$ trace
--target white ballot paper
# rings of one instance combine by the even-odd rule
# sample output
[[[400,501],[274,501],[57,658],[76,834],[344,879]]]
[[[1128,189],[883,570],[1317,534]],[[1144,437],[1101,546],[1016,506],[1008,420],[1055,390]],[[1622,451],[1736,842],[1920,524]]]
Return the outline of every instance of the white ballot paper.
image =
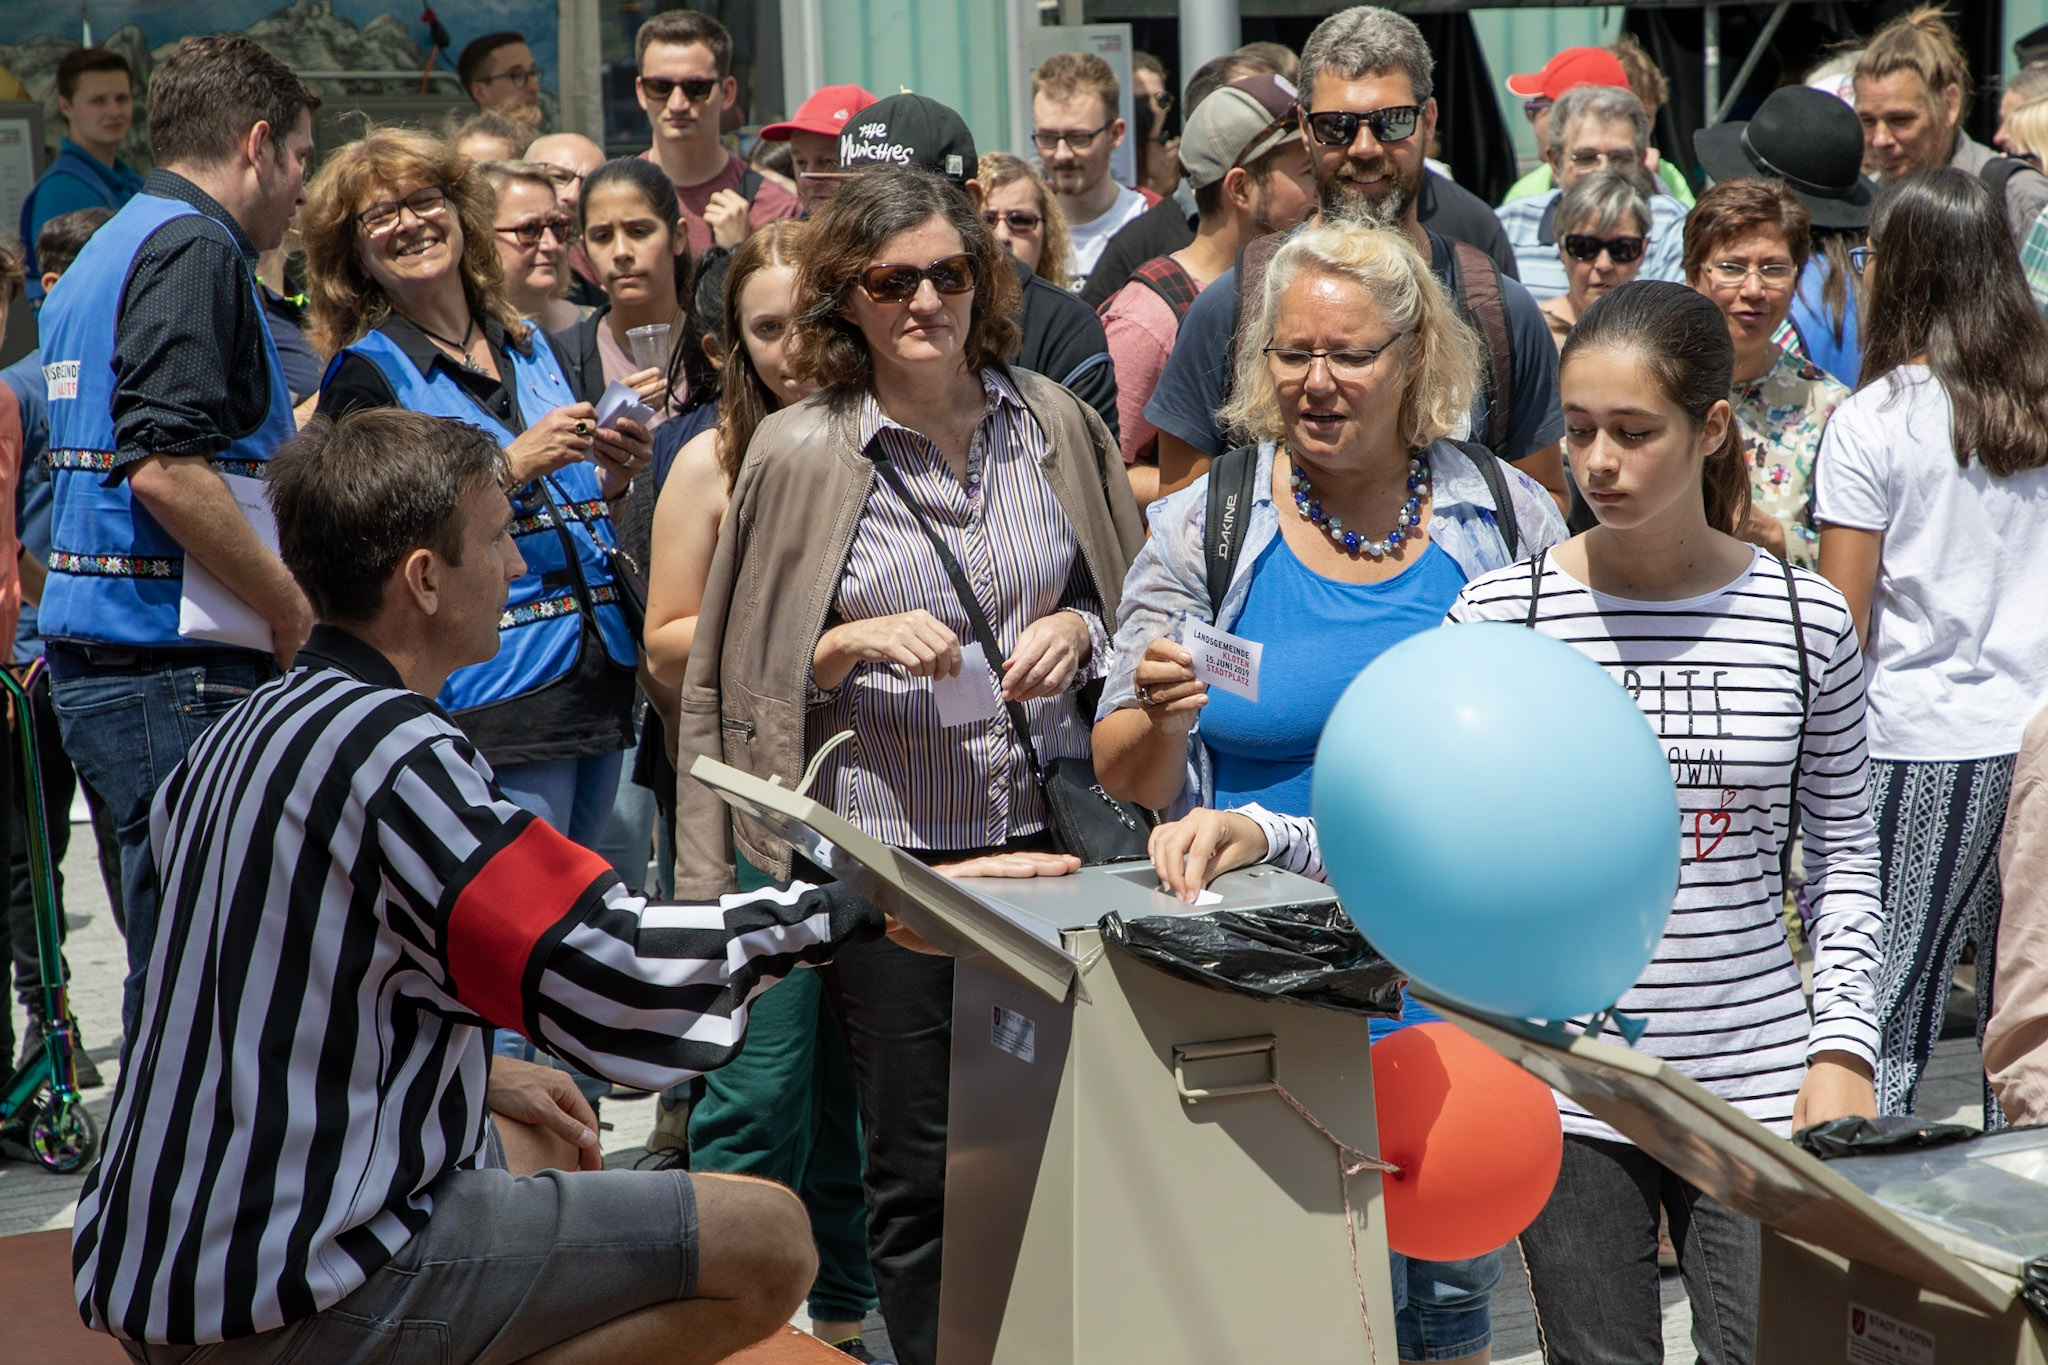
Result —
[[[270,654],[275,648],[274,633],[266,620],[192,556],[186,556],[180,603],[179,632],[183,637],[251,648]],[[264,495],[263,480],[229,473],[220,475],[255,534],[274,554],[279,549],[274,517]]]
[[[645,427],[655,416],[655,410],[640,401],[637,390],[617,380],[610,382],[596,405],[597,424],[600,429],[615,429],[620,419],[630,419]]]
[[[1191,618],[1185,624],[1185,644],[1192,656],[1192,667],[1197,679],[1257,704],[1259,675],[1263,645],[1214,628]]]
[[[962,650],[960,673],[952,677],[935,677],[931,680],[942,728],[953,728],[994,719],[1002,713],[1003,705],[996,691],[993,674],[979,641],[967,644]]]

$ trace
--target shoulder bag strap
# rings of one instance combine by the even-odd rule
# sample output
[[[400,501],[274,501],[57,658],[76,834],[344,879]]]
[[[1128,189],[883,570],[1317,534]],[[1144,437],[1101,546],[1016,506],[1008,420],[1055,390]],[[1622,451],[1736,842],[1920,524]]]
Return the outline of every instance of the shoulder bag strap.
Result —
[[[1452,441],[1455,446],[1475,464],[1495,504],[1496,528],[1503,541],[1509,562],[1519,559],[1519,528],[1501,459],[1489,448],[1476,442]]]
[[[1540,581],[1547,556],[1547,550],[1540,552],[1532,558],[1530,572],[1530,591],[1528,607],[1524,623],[1525,627],[1533,629],[1537,622],[1540,596]]]
[[[1238,446],[1217,457],[1208,471],[1207,510],[1204,531],[1204,559],[1206,584],[1211,610],[1210,624],[1215,624],[1232,578],[1248,526],[1257,468],[1256,447]]]
[[[1800,683],[1800,725],[1791,767],[1787,820],[1788,836],[1781,851],[1781,886],[1790,886],[1793,841],[1789,832],[1799,819],[1798,804],[1801,755],[1803,750],[1805,728],[1810,721],[1813,702],[1810,668],[1804,637],[1802,616],[1792,565],[1781,557],[1779,563],[1784,574]]]
[[[990,668],[996,668],[1005,654],[958,560],[927,517],[893,462],[872,443],[865,453],[874,461],[880,474],[910,510],[937,555],[966,614],[975,639],[980,643]],[[1043,790],[1046,784],[1026,712],[1020,701],[1007,700],[1003,703],[1011,726],[1020,741],[1032,780]]]
[[[1485,252],[1462,241],[1452,240],[1450,244],[1455,273],[1454,295],[1482,340],[1486,391],[1486,431],[1478,434],[1484,443],[1497,451],[1506,443],[1512,418],[1514,398],[1514,335],[1507,316],[1505,298],[1499,270]]]

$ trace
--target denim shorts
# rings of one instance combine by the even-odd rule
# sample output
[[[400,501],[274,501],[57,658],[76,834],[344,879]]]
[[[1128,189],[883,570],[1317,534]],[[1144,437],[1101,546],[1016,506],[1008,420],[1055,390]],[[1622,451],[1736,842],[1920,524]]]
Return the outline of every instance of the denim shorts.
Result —
[[[1502,1251],[1498,1249],[1477,1257],[1447,1262],[1416,1260],[1391,1251],[1389,1257],[1399,1356],[1402,1361],[1431,1362],[1454,1360],[1476,1352],[1491,1344],[1490,1295],[1502,1272]]]
[[[529,1179],[487,1169],[448,1171],[430,1186],[434,1210],[427,1225],[355,1291],[314,1316],[254,1336],[200,1346],[153,1346],[124,1342],[132,1358],[156,1365],[416,1365],[453,1360],[506,1365],[642,1308],[693,1297],[699,1270],[697,1206],[690,1176],[682,1171],[543,1172]]]

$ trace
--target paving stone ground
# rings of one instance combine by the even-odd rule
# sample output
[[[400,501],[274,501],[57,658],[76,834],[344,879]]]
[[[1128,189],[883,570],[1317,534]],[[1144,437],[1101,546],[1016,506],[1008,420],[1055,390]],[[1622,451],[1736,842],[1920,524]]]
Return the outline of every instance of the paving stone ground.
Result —
[[[88,1093],[88,1108],[104,1123],[118,1069],[120,979],[125,969],[124,945],[112,921],[94,858],[89,828],[76,825],[64,865],[68,911],[74,920],[82,914],[88,921],[72,930],[67,948],[73,972],[73,1002],[87,1047],[107,1079],[107,1087]],[[0,1237],[69,1226],[82,1176],[61,1177],[19,1162],[0,1160]],[[1981,1124],[1981,1076],[1974,1042],[1964,1037],[1939,1043],[1920,1095],[1921,1113],[1970,1124]],[[1534,1316],[1521,1266],[1511,1254],[1493,1301],[1495,1365],[1541,1365]],[[624,1165],[646,1155],[642,1144],[653,1121],[653,1103],[645,1099],[608,1101],[607,1163]],[[1696,1357],[1690,1342],[1690,1315],[1681,1279],[1670,1273],[1662,1280],[1667,1365],[1692,1365]],[[877,1318],[870,1321],[870,1343],[880,1351],[887,1346]]]

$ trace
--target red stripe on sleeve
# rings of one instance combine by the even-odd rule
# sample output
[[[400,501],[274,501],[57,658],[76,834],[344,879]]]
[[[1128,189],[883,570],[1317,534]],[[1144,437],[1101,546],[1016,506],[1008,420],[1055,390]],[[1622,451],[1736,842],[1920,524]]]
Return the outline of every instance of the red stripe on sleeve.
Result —
[[[595,882],[615,875],[608,860],[568,839],[539,818],[534,820],[503,849],[486,861],[459,894],[450,913],[445,933],[446,956],[459,999],[492,1024],[525,1032],[526,1014],[522,982],[536,944],[548,931],[576,912],[579,901]]]

